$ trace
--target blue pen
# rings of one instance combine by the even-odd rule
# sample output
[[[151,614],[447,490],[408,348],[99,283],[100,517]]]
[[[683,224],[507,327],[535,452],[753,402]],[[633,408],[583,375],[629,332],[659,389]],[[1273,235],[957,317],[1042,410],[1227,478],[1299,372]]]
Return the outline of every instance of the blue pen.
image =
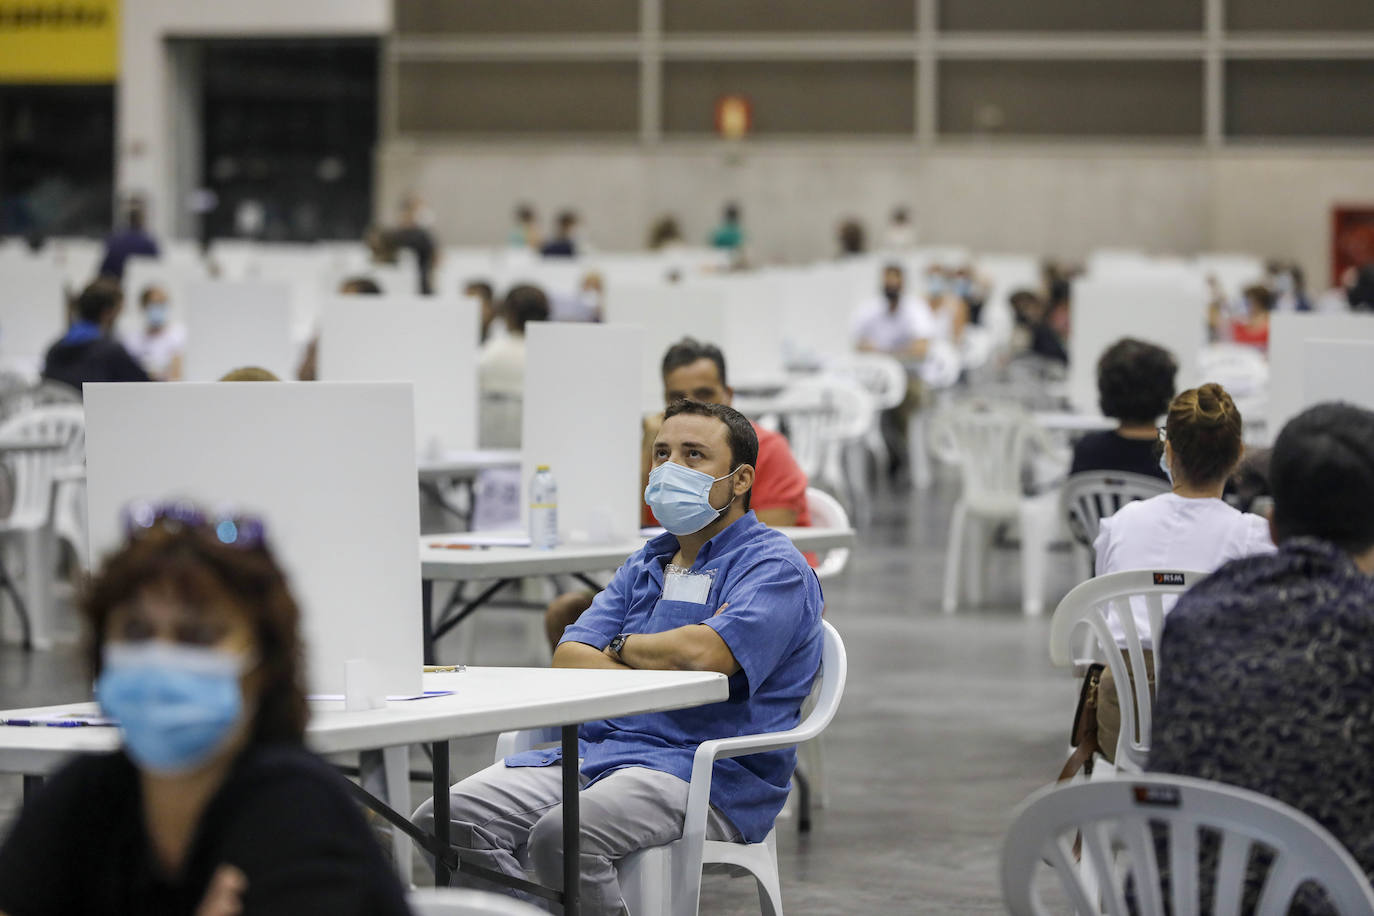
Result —
[[[49,727],[64,728],[80,727],[88,725],[87,721],[75,720],[63,720],[61,721],[52,721],[41,723]]]
[[[6,719],[4,720],[0,720],[4,725],[11,726],[30,726],[35,724],[29,720],[21,719]]]

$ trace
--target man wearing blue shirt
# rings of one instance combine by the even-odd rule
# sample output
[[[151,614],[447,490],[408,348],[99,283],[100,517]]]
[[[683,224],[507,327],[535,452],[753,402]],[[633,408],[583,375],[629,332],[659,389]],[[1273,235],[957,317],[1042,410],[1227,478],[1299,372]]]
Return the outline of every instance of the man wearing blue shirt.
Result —
[[[681,401],[668,409],[653,448],[653,468],[644,497],[668,532],[650,542],[623,565],[587,611],[564,634],[552,661],[558,667],[717,671],[729,676],[730,699],[710,706],[594,722],[581,727],[581,889],[584,912],[616,914],[623,906],[614,863],[636,850],[671,842],[681,836],[693,754],[703,740],[793,728],[820,664],[822,596],[816,576],[786,536],[760,523],[748,508],[758,445],[749,420],[728,406]],[[519,753],[455,785],[451,791],[451,838],[463,855],[511,876],[523,876],[522,862],[529,862],[541,884],[562,884],[561,783],[558,749]],[[708,839],[763,841],[785,801],[796,755],[789,749],[718,761],[713,772]],[[432,830],[431,801],[416,811],[416,824]]]

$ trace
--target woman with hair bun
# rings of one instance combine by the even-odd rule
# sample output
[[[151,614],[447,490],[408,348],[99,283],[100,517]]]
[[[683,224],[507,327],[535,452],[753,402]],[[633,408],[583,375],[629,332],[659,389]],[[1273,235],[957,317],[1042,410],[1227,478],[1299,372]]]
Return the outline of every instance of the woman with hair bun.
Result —
[[[1173,484],[1170,492],[1128,504],[1102,521],[1095,544],[1097,576],[1131,569],[1212,571],[1233,559],[1275,551],[1267,519],[1232,508],[1222,498],[1225,484],[1243,457],[1242,416],[1223,386],[1213,383],[1179,393],[1169,405],[1166,426],[1158,430],[1163,449],[1158,464]],[[1110,759],[1115,750],[1121,720],[1116,694],[1107,668],[1098,691],[1099,743]],[[1133,618],[1142,642],[1153,688],[1152,651],[1156,634],[1152,634],[1144,600],[1132,600]],[[1114,617],[1108,621],[1120,647],[1126,648],[1124,629]],[[1175,599],[1166,595],[1162,608],[1166,614],[1172,609]]]

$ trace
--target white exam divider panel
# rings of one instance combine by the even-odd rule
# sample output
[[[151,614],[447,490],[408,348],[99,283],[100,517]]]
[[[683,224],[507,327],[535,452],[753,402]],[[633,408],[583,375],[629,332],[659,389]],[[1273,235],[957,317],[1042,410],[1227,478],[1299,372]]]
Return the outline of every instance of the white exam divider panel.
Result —
[[[1303,341],[1304,368],[1300,410],[1327,401],[1342,401],[1374,411],[1374,340],[1357,341],[1313,339]]]
[[[1305,342],[1311,340],[1374,341],[1374,314],[1276,312],[1271,315],[1269,334],[1269,433],[1276,437],[1284,424],[1305,407],[1304,394],[1307,356]]]
[[[613,286],[606,290],[604,318],[607,323],[636,327],[643,330],[640,346],[639,405],[644,412],[656,413],[663,409],[661,365],[664,353],[671,345],[688,336],[703,342],[721,345],[726,333],[726,295],[719,285],[703,284],[679,284],[643,287]],[[594,362],[587,361],[579,364],[584,367],[595,366]],[[527,384],[526,397],[531,393]]]
[[[780,271],[729,274],[690,281],[692,286],[718,287],[724,299],[724,332],[721,338],[707,341],[720,346],[726,358],[728,381],[733,387],[785,384],[786,375],[782,332],[786,314],[786,302],[792,291],[791,279],[787,273]]]
[[[67,325],[62,272],[60,268],[46,261],[21,255],[4,257],[0,262],[0,354],[8,364],[41,371],[45,352],[63,333]]]
[[[477,380],[478,322],[476,301],[465,297],[457,299],[411,295],[356,295],[330,297],[323,301],[318,359],[320,381],[401,381],[413,383],[417,454],[431,455],[446,451],[470,451],[477,447]]]
[[[522,432],[523,486],[527,506],[531,479],[538,465],[549,465],[558,486],[559,537],[562,543],[610,543],[634,539],[639,530],[642,499],[637,487],[640,473],[642,358],[646,333],[642,328],[609,324],[561,323],[530,323],[525,331],[527,350]]]
[[[268,542],[285,571],[302,614],[310,693],[344,694],[346,661],[367,658],[376,670],[376,688],[387,695],[418,693],[421,688],[420,579],[415,543],[419,536],[411,385],[402,383],[308,383],[101,384],[85,386],[90,545],[98,558],[123,542],[121,510],[132,500],[192,499],[209,510],[225,505],[263,519]]]
[[[782,333],[785,356],[787,363],[807,363],[843,359],[854,351],[853,326],[855,313],[880,289],[882,260],[863,258],[787,271],[789,290],[785,300]]]
[[[261,281],[229,281],[209,280],[189,283],[187,294],[187,345],[184,360],[184,376],[187,381],[215,381],[230,370],[246,366],[261,366],[283,379],[294,378],[291,301],[291,288],[285,283]]]
[[[1082,278],[1073,282],[1072,321],[1069,343],[1069,399],[1076,410],[1095,413],[1098,409],[1096,366],[1104,350],[1123,337],[1131,337],[1159,345],[1169,351],[1177,361],[1176,390],[1185,390],[1206,380],[1199,378],[1198,359],[1206,340],[1206,289],[1199,278],[1180,271],[1163,270],[1110,278]]]

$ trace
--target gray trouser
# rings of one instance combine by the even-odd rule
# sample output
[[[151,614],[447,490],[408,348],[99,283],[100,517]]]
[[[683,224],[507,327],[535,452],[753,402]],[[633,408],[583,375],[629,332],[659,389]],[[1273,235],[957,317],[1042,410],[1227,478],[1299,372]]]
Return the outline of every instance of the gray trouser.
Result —
[[[562,767],[509,767],[499,762],[450,788],[451,842],[457,849],[489,868],[515,877],[526,877],[523,862],[531,866],[535,880],[548,887],[562,888]],[[668,843],[681,837],[689,784],[675,776],[645,768],[636,767],[617,770],[586,787],[580,792],[580,869],[583,912],[589,915],[622,913],[623,903],[614,863],[637,850]],[[708,813],[707,839],[738,840],[740,834],[713,806]],[[422,830],[433,831],[432,799],[424,802],[411,818]],[[454,876],[453,885],[501,890],[478,879],[466,877],[461,869]]]

